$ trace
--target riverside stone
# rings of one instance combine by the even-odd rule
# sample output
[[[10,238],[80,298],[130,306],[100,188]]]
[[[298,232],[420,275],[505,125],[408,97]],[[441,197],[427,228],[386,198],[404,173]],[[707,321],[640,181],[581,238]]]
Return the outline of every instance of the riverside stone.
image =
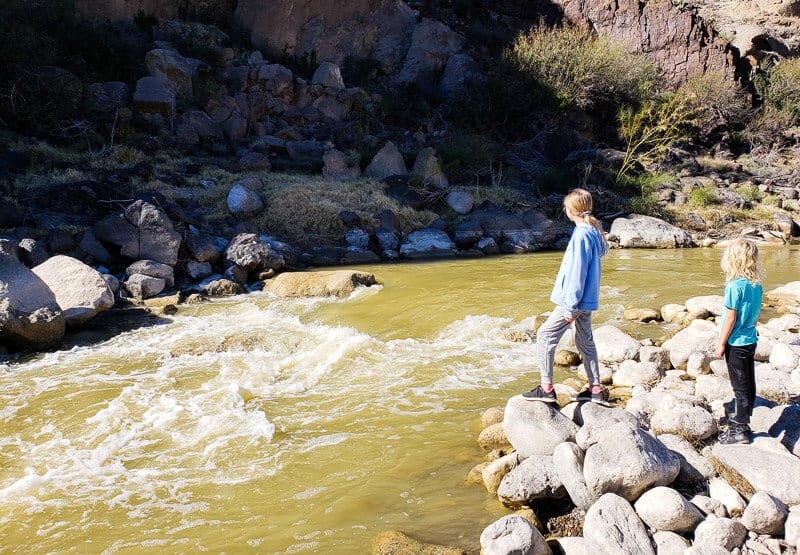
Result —
[[[724,505],[729,516],[733,517],[740,516],[746,507],[746,503],[738,491],[731,486],[724,478],[714,478],[709,480],[708,487],[709,497],[718,501]]]
[[[379,283],[372,273],[344,270],[317,272],[287,272],[279,274],[265,284],[264,291],[269,292],[281,297],[328,297],[347,298],[359,287],[368,287]]]
[[[457,252],[457,247],[449,237],[446,232],[436,229],[421,229],[413,232],[409,234],[404,242],[400,246],[400,253],[403,257],[411,259],[453,257]]]
[[[564,442],[555,447],[553,454],[553,463],[557,474],[573,503],[582,510],[588,510],[597,499],[588,489],[583,473],[584,452],[577,444],[570,442]]]
[[[557,474],[553,461],[553,457],[549,455],[533,455],[523,460],[503,477],[497,491],[498,498],[504,506],[514,509],[530,506],[532,502],[541,499],[562,498],[568,494]]]
[[[132,274],[124,281],[124,285],[128,292],[136,299],[141,300],[156,296],[164,290],[166,282],[163,278],[158,278],[141,274]]]
[[[506,515],[485,528],[480,536],[481,551],[482,555],[507,555],[513,553],[517,553],[529,555],[551,555],[551,550],[541,533],[526,519],[517,515]]]
[[[656,555],[644,524],[628,501],[621,497],[612,493],[606,493],[588,510],[584,522],[584,537],[587,543],[600,553],[610,553],[622,555]]]
[[[656,384],[663,376],[663,372],[655,362],[638,362],[634,360],[623,360],[618,369],[613,375],[612,379],[615,386],[630,387],[640,384],[651,386]]]
[[[712,415],[702,408],[697,406],[691,407],[680,406],[669,409],[656,411],[651,418],[651,430],[658,435],[666,433],[673,434],[695,441],[703,440],[715,435],[718,431],[717,424]]]
[[[721,517],[729,517],[727,509],[724,504],[720,501],[707,496],[697,494],[689,501],[693,504],[705,515],[713,515]]]
[[[584,463],[584,474],[589,491],[596,495],[607,493],[613,493],[632,501],[637,498],[650,487],[670,484],[680,472],[680,462],[677,456],[656,438],[642,430],[632,428],[628,423],[620,422],[608,428],[603,440],[587,448]]]
[[[556,446],[564,441],[573,441],[578,430],[578,426],[567,417],[554,408],[545,403],[527,401],[520,395],[516,395],[508,400],[504,411],[503,428],[509,441],[524,459],[533,455],[551,455]]]
[[[259,194],[252,190],[241,183],[236,183],[230,190],[227,197],[227,206],[229,211],[235,216],[246,217],[262,211],[264,206]]]
[[[390,176],[406,174],[407,170],[402,155],[393,142],[388,141],[374,157],[362,174],[366,177],[372,177],[378,179],[383,179]]]
[[[620,363],[626,360],[637,358],[641,347],[641,343],[618,328],[611,325],[603,325],[594,330],[593,334],[597,349],[599,359],[603,362],[611,364],[616,363]]]
[[[784,525],[789,512],[785,504],[778,499],[762,491],[758,491],[751,498],[742,516],[741,521],[744,526],[750,531],[760,534],[766,534],[774,536],[778,536],[783,535]]]
[[[690,547],[691,543],[689,540],[673,532],[665,531],[656,531],[652,536],[656,546],[656,553],[659,555],[683,555],[686,548]]]
[[[507,474],[520,464],[520,456],[516,453],[511,453],[495,460],[489,463],[482,469],[481,474],[482,482],[490,494],[496,495],[500,484],[505,475]]]
[[[787,451],[782,452],[760,448],[755,445],[726,445],[718,444],[713,447],[712,455],[725,467],[736,472],[744,478],[755,491],[763,491],[779,499],[788,506],[800,504],[800,459]]]
[[[511,446],[506,436],[501,423],[497,423],[487,427],[479,433],[478,443],[483,449],[489,451],[493,449],[499,449]]]
[[[674,368],[685,370],[690,355],[694,352],[713,352],[718,338],[718,331],[716,325],[712,322],[704,320],[693,320],[688,327],[680,331],[670,339],[664,343],[664,347],[669,349],[671,363]]]
[[[37,275],[17,259],[17,245],[0,238],[0,338],[8,345],[21,348],[46,349],[57,347],[61,343],[65,330],[65,319],[54,294],[44,282]]]
[[[467,552],[459,548],[425,543],[415,539],[400,531],[388,531],[380,534],[373,539],[372,544],[372,555],[394,555],[402,553],[423,553],[431,555],[467,555]]]
[[[53,293],[65,319],[65,324],[69,327],[77,326],[114,306],[114,295],[104,277],[95,269],[74,258],[63,255],[56,255],[43,263],[33,268],[33,272],[42,280]]]
[[[171,266],[151,260],[140,260],[133,263],[126,268],[126,275],[131,276],[135,274],[140,274],[164,279],[166,287],[174,287],[174,271]]]
[[[629,216],[617,218],[612,222],[610,234],[619,238],[620,246],[624,248],[665,248],[688,247],[692,245],[691,235],[685,231],[657,218],[638,214],[630,214]]]
[[[692,532],[699,523],[703,521],[703,516],[697,507],[693,505],[677,491],[671,488],[660,486],[647,491],[641,495],[634,505],[635,510],[641,519],[651,528],[659,531]]]
[[[703,522],[699,524],[695,530],[695,534],[694,547],[709,547],[718,546],[730,551],[741,546],[744,542],[747,536],[747,529],[738,521],[709,515]]]

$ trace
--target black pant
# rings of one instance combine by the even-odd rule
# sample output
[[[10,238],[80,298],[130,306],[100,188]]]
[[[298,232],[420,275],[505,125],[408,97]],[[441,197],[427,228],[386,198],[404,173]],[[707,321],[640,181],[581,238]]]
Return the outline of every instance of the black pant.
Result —
[[[756,347],[755,343],[750,345],[740,346],[725,345],[725,356],[730,380],[735,396],[735,412],[732,419],[741,424],[749,424],[755,400],[756,391],[754,367],[754,358]]]

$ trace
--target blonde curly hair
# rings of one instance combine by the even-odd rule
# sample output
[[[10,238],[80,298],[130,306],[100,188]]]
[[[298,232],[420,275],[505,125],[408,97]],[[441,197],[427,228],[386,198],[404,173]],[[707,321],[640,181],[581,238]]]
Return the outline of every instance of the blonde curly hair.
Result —
[[[721,267],[726,277],[726,281],[731,281],[738,278],[745,278],[753,285],[760,283],[763,273],[760,263],[758,247],[752,240],[740,238],[733,241],[726,247],[721,260]]]

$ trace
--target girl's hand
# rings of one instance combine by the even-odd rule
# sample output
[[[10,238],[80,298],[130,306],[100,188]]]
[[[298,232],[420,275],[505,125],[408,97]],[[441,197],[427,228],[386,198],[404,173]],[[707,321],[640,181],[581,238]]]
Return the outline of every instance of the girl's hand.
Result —
[[[565,317],[564,320],[569,323],[571,323],[575,321],[575,318],[571,318]]]
[[[714,355],[718,358],[724,358],[725,343],[721,343],[719,344],[718,344],[715,350]]]

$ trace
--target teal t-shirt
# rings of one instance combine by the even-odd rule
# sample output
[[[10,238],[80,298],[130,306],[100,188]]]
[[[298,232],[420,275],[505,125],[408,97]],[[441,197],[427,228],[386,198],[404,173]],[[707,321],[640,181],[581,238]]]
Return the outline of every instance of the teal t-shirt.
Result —
[[[731,281],[726,285],[724,295],[724,307],[736,310],[736,321],[727,342],[729,345],[736,346],[750,345],[758,341],[755,325],[760,312],[762,299],[762,286],[758,284],[754,286],[746,278],[738,278]]]

